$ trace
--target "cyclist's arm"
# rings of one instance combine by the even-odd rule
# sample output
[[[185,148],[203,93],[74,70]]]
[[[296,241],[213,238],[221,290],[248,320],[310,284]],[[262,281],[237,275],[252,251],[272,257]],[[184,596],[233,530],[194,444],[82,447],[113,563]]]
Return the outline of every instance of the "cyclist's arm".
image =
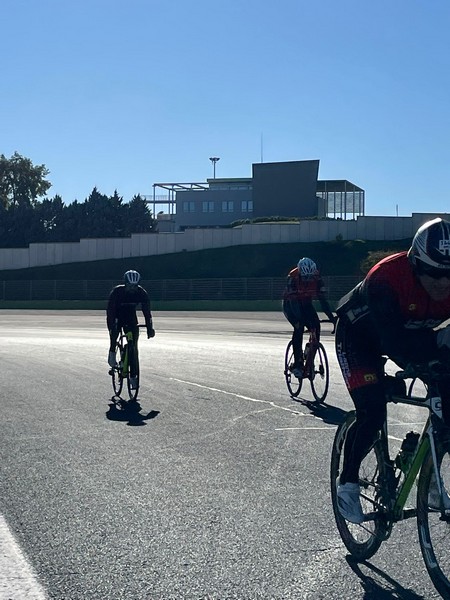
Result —
[[[113,289],[109,296],[106,313],[107,327],[110,332],[114,328],[115,328],[117,316],[117,293]]]
[[[146,327],[148,332],[153,329],[153,322],[151,310],[150,302],[148,294],[145,290],[142,290],[141,308],[145,321]]]
[[[334,323],[336,319],[332,312],[331,308],[326,296],[325,288],[321,279],[318,284],[318,290],[317,297],[321,306],[322,310],[326,315],[329,320]]]

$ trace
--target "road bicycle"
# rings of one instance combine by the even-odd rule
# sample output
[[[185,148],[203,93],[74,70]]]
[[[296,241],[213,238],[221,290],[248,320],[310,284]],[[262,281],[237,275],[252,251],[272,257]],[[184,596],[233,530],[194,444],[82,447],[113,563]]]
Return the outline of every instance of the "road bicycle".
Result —
[[[413,517],[417,520],[419,542],[426,568],[435,587],[443,597],[450,598],[450,563],[448,556],[450,549],[450,498],[447,492],[450,488],[450,428],[444,424],[442,413],[442,400],[439,390],[439,384],[444,381],[448,387],[450,380],[450,370],[437,363],[426,368],[409,368],[396,374],[399,379],[413,379],[404,396],[392,395],[386,398],[390,402],[423,407],[428,410],[428,417],[420,435],[416,434],[416,449],[409,452],[409,459],[405,460],[405,451],[401,449],[393,461],[390,455],[387,422],[383,427],[362,462],[359,475],[360,498],[365,520],[359,525],[350,523],[341,515],[337,503],[337,487],[343,461],[343,449],[347,433],[355,421],[355,411],[349,412],[346,421],[338,427],[334,440],[331,458],[331,492],[333,509],[338,530],[344,544],[352,556],[359,561],[366,560],[375,554],[383,541],[390,537],[394,523]],[[405,507],[417,478],[416,506],[412,508]],[[417,380],[425,385],[425,397],[413,396],[412,392]]]
[[[140,384],[139,363],[139,358],[132,331],[125,332],[121,328],[115,347],[115,353],[119,358],[118,363],[110,369],[109,373],[112,378],[112,384],[115,396],[119,398],[123,388],[124,381],[126,380],[129,399],[133,401],[137,399]],[[131,387],[131,365],[133,360],[135,361],[136,371],[136,385]],[[146,328],[145,324],[139,324],[138,328]]]
[[[309,379],[312,392],[316,401],[320,403],[324,402],[329,388],[329,367],[327,355],[324,346],[317,339],[317,332],[315,328],[307,329],[309,335],[309,339],[304,346],[303,357],[303,373],[301,378],[297,378],[292,372],[295,366],[295,362],[292,338],[288,344],[285,353],[284,370],[284,374],[288,390],[292,397],[297,397],[300,393],[304,379]],[[332,322],[328,320],[322,320],[319,322]]]

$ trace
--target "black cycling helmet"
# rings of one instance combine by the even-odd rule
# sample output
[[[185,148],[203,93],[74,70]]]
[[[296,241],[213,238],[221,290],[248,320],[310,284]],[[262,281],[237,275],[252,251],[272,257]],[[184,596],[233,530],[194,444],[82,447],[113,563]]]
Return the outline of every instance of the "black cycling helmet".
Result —
[[[436,274],[441,273],[450,276],[450,222],[446,221],[441,218],[436,218],[423,224],[417,231],[413,239],[411,247],[408,252],[408,256],[413,266],[418,273],[434,272]]]
[[[125,272],[124,277],[124,281],[126,285],[138,285],[138,284],[140,280],[140,275],[137,271],[133,270],[129,270]]]

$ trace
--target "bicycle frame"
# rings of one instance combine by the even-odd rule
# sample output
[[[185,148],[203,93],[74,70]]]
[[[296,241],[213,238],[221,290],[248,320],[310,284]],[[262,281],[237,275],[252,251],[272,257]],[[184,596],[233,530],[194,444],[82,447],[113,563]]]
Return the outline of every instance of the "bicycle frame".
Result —
[[[316,330],[312,329],[308,330],[309,334],[309,338],[307,343],[305,344],[304,357],[305,358],[303,367],[303,371],[304,377],[308,378],[313,360],[318,346]]]
[[[120,397],[123,383],[126,379],[129,396],[131,400],[136,400],[139,388],[139,358],[137,348],[137,340],[133,334],[133,330],[125,331],[121,328],[115,345],[120,349],[120,359],[118,365],[110,371],[113,381],[113,387],[116,397]],[[135,370],[130,369],[130,360],[134,360]],[[146,325],[138,324],[138,328],[146,327]],[[135,374],[133,375],[134,381],[132,379],[130,374],[134,371]],[[129,352],[131,347],[133,347],[133,353]]]
[[[427,408],[430,413],[423,428],[413,459],[404,475],[404,479],[398,486],[398,479],[395,483],[395,498],[390,509],[392,522],[397,522],[411,517],[415,517],[417,513],[416,509],[405,509],[406,503],[426,456],[431,448],[434,471],[440,497],[442,497],[442,488],[437,459],[435,436],[436,428],[435,423],[436,419],[442,422],[442,401],[435,384],[432,383],[426,397],[424,398],[410,396],[408,397],[394,396],[388,400],[396,404],[405,404]],[[383,427],[384,434],[383,438],[385,446],[384,452],[389,462],[386,466],[391,472],[394,478],[394,467],[389,451],[387,421]],[[370,513],[366,516],[365,521],[371,521],[375,516]]]
[[[427,408],[431,412],[423,428],[416,452],[412,462],[405,474],[405,478],[397,490],[397,496],[393,508],[393,519],[397,521],[410,516],[415,516],[417,510],[411,509],[404,515],[404,508],[415,481],[426,456],[430,448],[433,459],[434,471],[440,497],[442,494],[442,489],[437,462],[437,458],[436,445],[434,436],[435,432],[434,420],[433,415],[442,422],[442,400],[437,390],[431,383],[430,390],[426,398],[421,399],[412,397],[407,398],[397,397],[392,397],[392,402],[397,403],[423,407]],[[387,426],[385,423],[386,431],[387,436]]]
[[[124,378],[128,376],[129,349],[129,343],[134,341],[133,335],[131,331],[126,332],[121,332],[122,346],[122,351],[123,355],[121,357],[122,365],[121,363],[122,371],[122,375]],[[123,340],[127,340],[127,344],[123,344]]]

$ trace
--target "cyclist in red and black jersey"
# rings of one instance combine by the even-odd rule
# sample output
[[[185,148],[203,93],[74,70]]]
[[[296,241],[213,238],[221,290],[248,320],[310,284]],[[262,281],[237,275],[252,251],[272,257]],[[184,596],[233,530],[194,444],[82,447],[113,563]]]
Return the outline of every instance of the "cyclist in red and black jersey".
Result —
[[[107,325],[110,337],[110,345],[108,357],[108,362],[111,367],[115,366],[117,358],[115,354],[115,347],[116,341],[121,329],[126,333],[132,330],[136,353],[139,335],[138,321],[136,311],[140,304],[144,318],[147,330],[147,337],[151,338],[155,336],[148,292],[139,285],[140,275],[136,270],[129,270],[124,275],[124,283],[113,288],[110,294],[107,307]],[[131,361],[130,368],[131,386],[132,388],[136,377],[135,369],[135,362]]]
[[[297,266],[289,272],[283,296],[283,312],[286,318],[294,328],[292,337],[293,349],[295,364],[292,370],[293,375],[298,378],[302,377],[303,369],[303,336],[305,328],[317,330],[317,340],[320,341],[320,322],[312,300],[318,300],[329,320],[335,323],[336,318],[332,312],[325,293],[325,287],[315,262],[311,258],[303,257],[299,261]]]
[[[339,319],[336,331],[336,352],[344,379],[356,409],[356,420],[347,437],[344,452],[344,463],[338,487],[338,505],[344,517],[354,523],[362,523],[363,515],[359,498],[358,474],[361,461],[386,418],[386,385],[393,382],[384,373],[385,356],[394,361],[401,369],[410,364],[424,364],[434,360],[449,361],[450,327],[434,330],[450,317],[450,223],[438,218],[423,224],[414,236],[410,250],[383,259],[372,268],[362,282],[340,300],[337,310]],[[450,424],[450,390],[440,390],[449,400],[443,407],[445,421]]]

